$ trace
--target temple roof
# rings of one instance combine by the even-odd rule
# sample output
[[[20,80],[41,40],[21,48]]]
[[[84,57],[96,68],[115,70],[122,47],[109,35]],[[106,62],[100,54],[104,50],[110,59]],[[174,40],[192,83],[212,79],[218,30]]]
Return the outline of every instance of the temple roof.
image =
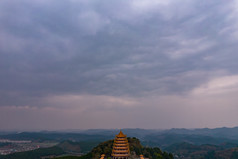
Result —
[[[119,134],[115,136],[120,137],[125,137],[127,136],[123,134],[121,130],[120,130]]]

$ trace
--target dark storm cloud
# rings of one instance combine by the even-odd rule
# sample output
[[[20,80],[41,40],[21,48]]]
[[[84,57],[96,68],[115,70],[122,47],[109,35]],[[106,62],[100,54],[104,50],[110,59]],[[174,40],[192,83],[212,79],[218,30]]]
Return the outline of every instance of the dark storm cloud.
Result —
[[[93,1],[95,2],[57,0],[49,1],[11,0],[13,1],[1,0],[0,5],[0,100],[2,106],[11,105],[41,105],[41,99],[46,96],[69,94],[82,94],[124,96],[140,96],[154,94],[182,94],[190,91],[213,77],[223,74],[237,74],[237,40],[238,36],[236,28],[238,19],[234,16],[236,11],[231,2],[213,0],[209,2],[196,0],[192,1],[163,2],[157,1]]]

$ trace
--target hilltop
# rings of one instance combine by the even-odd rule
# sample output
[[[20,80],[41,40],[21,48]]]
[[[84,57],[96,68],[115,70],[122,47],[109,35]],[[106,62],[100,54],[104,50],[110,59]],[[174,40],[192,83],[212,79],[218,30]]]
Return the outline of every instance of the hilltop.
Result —
[[[114,140],[109,140],[99,144],[95,147],[88,153],[82,156],[77,156],[81,154],[84,146],[82,146],[83,144],[79,142],[65,141],[55,146],[48,148],[42,148],[30,151],[25,152],[21,152],[10,154],[11,155],[0,156],[0,159],[40,159],[43,157],[54,157],[57,159],[96,159],[100,158],[101,154],[105,154],[107,159],[111,156],[113,141]],[[140,140],[134,137],[132,138],[129,137],[128,140],[130,147],[131,155],[131,159],[137,157],[141,154],[142,154],[146,157],[152,159],[173,159],[173,155],[170,153],[164,152],[158,148],[154,147],[156,148],[145,147],[141,145]],[[55,157],[57,156],[63,156],[61,157]],[[78,155],[73,155],[76,154]]]
[[[145,147],[141,145],[140,140],[134,137],[132,138],[129,137],[128,140],[130,147],[131,156],[130,159],[137,158],[142,154],[147,158],[152,159],[173,159],[173,155],[170,153],[164,152],[158,148],[156,147],[153,148],[149,147]],[[113,142],[113,140],[110,140],[106,141],[93,148],[92,151],[85,155],[80,157],[75,157],[71,156],[65,157],[60,157],[57,159],[96,159],[100,158],[101,154],[105,154],[107,156],[104,158],[108,159],[110,158],[112,150]]]

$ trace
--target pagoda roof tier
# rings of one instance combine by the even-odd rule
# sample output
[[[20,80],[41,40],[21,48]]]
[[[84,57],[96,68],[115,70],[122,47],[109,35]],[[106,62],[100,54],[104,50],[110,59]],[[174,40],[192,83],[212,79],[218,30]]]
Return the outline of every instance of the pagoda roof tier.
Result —
[[[113,146],[118,147],[127,147],[129,145],[127,144],[113,144]]]
[[[115,141],[115,143],[127,143],[127,141]]]
[[[129,142],[113,142],[116,144],[127,144]]]
[[[115,139],[114,142],[128,142],[128,140],[127,139],[123,140],[119,140]]]
[[[128,157],[130,155],[128,154],[112,154],[112,156],[117,157]]]
[[[114,147],[115,150],[128,150],[129,149],[129,145],[128,147]]]
[[[123,134],[121,130],[120,130],[119,134],[115,136],[118,137],[125,137],[127,136]]]
[[[119,141],[127,141],[127,138],[119,138],[121,139],[117,138],[114,140]]]
[[[128,147],[128,144],[115,144],[112,146],[117,147]]]
[[[123,138],[119,139],[117,138],[113,141],[128,141],[126,138],[122,139]]]
[[[128,138],[127,137],[119,137],[115,138],[120,140],[121,139],[122,140],[123,138],[123,140]]]
[[[128,145],[115,145],[112,147],[119,148],[124,148],[122,147],[126,148],[130,146]]]
[[[114,142],[118,143],[122,143],[126,142],[127,144],[128,140],[114,140]]]
[[[128,150],[129,147],[114,147],[115,150]]]
[[[115,149],[111,152],[116,153],[129,153],[129,150],[115,150]]]

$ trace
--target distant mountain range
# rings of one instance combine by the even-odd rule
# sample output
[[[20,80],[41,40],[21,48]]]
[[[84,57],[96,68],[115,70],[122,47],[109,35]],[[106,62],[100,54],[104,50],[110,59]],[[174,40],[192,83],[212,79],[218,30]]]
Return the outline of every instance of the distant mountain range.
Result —
[[[198,135],[214,137],[218,137],[218,138],[222,137],[230,139],[234,139],[238,140],[238,127],[230,128],[222,127],[224,128],[217,128],[211,129],[207,128],[193,129],[175,128],[166,130],[150,129],[122,129],[123,132],[129,136],[144,137],[148,135],[163,134],[174,134],[193,135]],[[94,135],[92,134],[110,135],[114,135],[120,130],[114,129],[88,129],[90,130],[86,130],[79,132],[85,134],[89,134]]]
[[[211,156],[221,158],[230,159],[231,155],[236,156],[236,154],[238,143],[238,127],[231,128],[225,128],[220,128],[210,129],[206,128],[200,129],[180,129],[158,130],[148,129],[121,129],[128,137],[134,137],[139,138],[143,146],[158,147],[172,153],[179,158],[183,159],[190,158],[194,158],[190,155],[195,155],[194,159],[198,156],[203,156],[203,158]],[[12,132],[8,134],[7,132],[0,134],[0,139],[3,138],[13,140],[28,140],[35,141],[39,142],[50,141],[62,142],[67,140],[76,142],[80,142],[81,153],[89,152],[96,145],[104,141],[113,139],[117,133],[118,135],[119,129],[91,129],[89,130],[85,130],[70,132],[52,132],[48,131],[38,132],[26,132],[16,133]],[[227,154],[226,158],[223,154]]]
[[[185,142],[197,145],[206,144],[215,144],[215,145],[223,143],[238,143],[238,126],[233,128],[220,128],[210,129],[206,128],[202,129],[174,129],[164,130],[142,129],[122,129],[122,131],[130,137],[136,137],[140,139],[143,144],[150,146],[159,146],[164,148],[172,144]],[[48,131],[38,132],[31,132],[11,133],[7,134],[5,133],[0,135],[0,138],[5,138],[15,140],[36,140],[40,141],[49,140],[59,141],[60,142],[65,140],[80,141],[96,141],[101,142],[109,139],[113,139],[120,129],[89,129],[91,130],[86,130],[78,132],[52,132]]]

